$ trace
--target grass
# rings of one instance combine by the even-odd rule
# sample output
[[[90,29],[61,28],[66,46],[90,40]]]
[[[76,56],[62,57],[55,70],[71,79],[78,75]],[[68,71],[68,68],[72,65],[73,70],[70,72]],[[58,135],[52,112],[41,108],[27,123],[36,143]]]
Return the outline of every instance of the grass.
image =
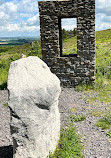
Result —
[[[73,124],[70,124],[68,128],[69,129],[63,130],[61,130],[60,138],[59,143],[54,153],[55,154],[50,154],[49,158],[82,158],[85,156],[82,153],[83,146],[81,145],[80,141],[80,137],[77,133],[76,135],[75,127],[74,129]]]
[[[111,79],[111,74],[110,76],[111,72],[111,29],[107,29],[109,30],[99,31],[96,33],[96,78],[101,78],[103,77],[107,79]]]
[[[100,31],[96,32],[96,79],[94,84],[82,84],[77,86],[76,89],[78,91],[85,91],[87,95],[88,94],[92,94],[88,96],[88,101],[91,102],[99,101],[105,103],[105,104],[110,103],[111,103],[111,29],[107,29],[109,30]],[[33,55],[37,56],[41,58],[42,56],[41,54],[40,41],[36,42],[35,41],[32,47],[30,44],[25,44],[21,46],[4,46],[0,48],[0,89],[3,89],[7,87],[7,80],[9,67],[11,62],[20,58],[21,54],[25,54],[27,56]],[[54,155],[50,155],[50,158],[81,158],[83,157],[82,153],[82,149],[83,147],[81,145],[79,136],[76,134],[75,129],[72,124],[66,130],[62,130],[61,132],[59,144],[55,151]],[[63,43],[63,54],[77,54],[77,37],[72,37],[72,38],[64,40]],[[106,129],[111,127],[111,114],[110,112],[106,114],[100,118],[96,124],[97,126],[103,128],[101,129]],[[74,116],[71,116],[71,121],[82,121],[86,119],[86,115],[78,115]],[[93,115],[97,117],[100,117],[101,113],[100,111],[94,112],[93,110],[92,115]],[[109,130],[107,134],[110,138],[111,136],[111,130]],[[76,109],[72,109],[73,113],[73,110],[76,111]],[[91,95],[95,93],[97,95]]]
[[[103,129],[109,129],[111,126],[111,112],[110,112],[106,114],[103,118],[99,119],[97,123],[96,124],[97,127],[101,127]]]
[[[66,39],[64,39],[63,44],[63,55],[76,54],[77,54],[77,36],[74,37]]]
[[[33,46],[32,46],[29,44],[25,44],[21,46],[22,45],[18,46],[1,46],[0,49],[0,89],[4,89],[5,88],[6,90],[7,86],[7,82],[9,67],[11,62],[16,60],[20,58],[21,54],[25,54],[28,58],[28,56],[32,56],[34,55],[39,57],[40,59],[42,56],[41,54],[40,41],[35,41],[34,43],[33,41]]]
[[[79,84],[79,85],[75,87],[75,91],[79,91],[77,92],[81,91],[82,93],[84,91],[88,91],[90,88],[90,90],[94,88],[94,85],[92,84]]]
[[[104,103],[110,103],[111,101],[111,29],[107,29],[109,30],[105,30],[96,32],[96,78],[95,83],[91,85],[85,84],[78,85],[75,90],[80,91],[84,91],[89,94],[89,93],[92,94],[96,92],[97,92],[97,95],[94,97],[93,98],[90,94],[90,97],[88,97],[89,102],[100,101]]]
[[[87,99],[89,103],[95,103],[102,102],[103,104],[107,104],[111,103],[111,29],[107,29],[109,30],[105,30],[96,32],[96,79],[94,84],[83,84],[79,85],[74,89],[77,91],[82,91],[86,93],[87,95]],[[102,115],[102,118],[97,121],[96,126],[103,128],[101,129],[106,129],[111,127],[111,110],[110,108],[109,113],[101,111],[92,111],[90,114],[93,116],[97,117],[101,117]],[[79,120],[78,118],[74,118],[76,121],[76,119]],[[111,134],[111,130],[109,134],[110,136]],[[71,41],[70,43],[72,43],[72,38]]]
[[[107,29],[109,30],[100,31],[96,32],[96,79],[95,84],[90,86],[91,85],[78,85],[80,86],[75,89],[85,91],[93,90],[93,92],[96,91],[98,92],[97,98],[90,98],[93,100],[98,100],[108,103],[106,102],[111,102],[110,91],[111,93],[111,80],[110,82],[111,76],[111,29]],[[0,49],[0,89],[2,89],[6,88],[7,77],[8,75],[9,66],[11,62],[20,58],[21,54],[25,54],[27,56],[33,55],[37,56],[41,58],[42,57],[41,52],[40,41],[38,41],[33,43],[33,46],[29,44],[25,44],[21,46],[1,46]],[[65,39],[63,41],[63,54],[77,54],[77,38],[76,36],[71,38]]]
[[[95,101],[99,101],[104,103],[106,104],[111,102],[111,29],[107,29],[109,30],[97,31],[96,34],[96,79],[94,84],[83,84],[79,85],[74,89],[77,91],[84,91],[88,94],[92,94],[90,95],[88,95],[88,99],[89,103],[94,103]],[[77,48],[77,38],[75,37],[71,37],[73,38],[65,39],[63,42],[63,54],[67,54],[67,55],[71,53],[71,54],[75,54],[77,53],[76,46]],[[95,95],[91,95],[95,93],[97,94]],[[76,50],[76,51],[73,51],[73,49]]]
[[[8,103],[6,103],[2,105],[6,106],[4,107],[8,107]]]
[[[1,46],[0,49],[0,53],[8,51],[14,47],[12,46]]]
[[[70,118],[72,122],[75,121],[75,122],[84,121],[86,119],[86,115],[73,115],[71,116],[70,117]]]
[[[105,113],[104,111],[100,111],[96,110],[98,111],[91,111],[90,114],[91,116],[100,117],[106,114]]]
[[[77,86],[75,89],[77,91],[84,91],[87,95],[88,93],[88,97],[87,99],[89,103],[92,103],[96,101],[104,102],[102,103],[106,104],[111,102],[111,82],[110,80],[103,77],[99,78],[96,78],[95,83],[96,84],[89,85],[91,84],[87,85],[83,84],[82,86],[82,84]],[[94,94],[96,95],[93,95]]]
[[[71,109],[70,107],[69,112],[73,112],[77,111],[77,108],[75,107],[72,108]]]
[[[106,134],[110,139],[111,137],[111,130],[109,130]]]

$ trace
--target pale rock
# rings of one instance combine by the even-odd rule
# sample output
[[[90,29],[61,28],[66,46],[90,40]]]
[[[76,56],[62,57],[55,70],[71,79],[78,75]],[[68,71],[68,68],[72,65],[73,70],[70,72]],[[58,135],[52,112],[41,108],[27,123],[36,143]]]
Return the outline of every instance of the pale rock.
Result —
[[[58,78],[52,73],[48,67],[42,60],[37,57],[33,57],[29,57],[20,59],[12,62],[10,66],[8,78],[9,101],[9,106],[11,113],[11,122],[10,120],[11,133],[13,138],[14,158],[46,158],[50,152],[54,152],[59,139],[60,131],[60,116],[58,108],[58,99],[61,90],[60,86],[60,82]]]

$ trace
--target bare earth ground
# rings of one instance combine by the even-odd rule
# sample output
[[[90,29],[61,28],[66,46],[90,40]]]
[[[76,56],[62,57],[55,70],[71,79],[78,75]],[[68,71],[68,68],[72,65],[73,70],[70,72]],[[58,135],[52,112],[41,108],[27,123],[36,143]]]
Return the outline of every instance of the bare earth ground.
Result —
[[[95,110],[106,110],[108,106],[111,106],[111,104],[107,105],[105,105],[101,102],[97,102],[96,104],[88,104],[86,99],[86,95],[84,93],[80,92],[75,92],[73,88],[69,89],[65,88],[64,90],[62,87],[62,91],[59,100],[59,107],[61,115],[61,127],[66,128],[68,124],[70,115],[81,114],[86,115],[86,120],[80,122],[74,123],[74,127],[75,125],[76,127],[77,132],[81,135],[81,141],[84,146],[84,150],[83,152],[85,156],[85,158],[111,158],[111,142],[106,135],[107,130],[100,130],[102,129],[97,127],[96,128],[95,123],[100,117],[96,117],[91,115],[91,112]],[[3,104],[7,103],[8,99],[8,92],[4,90],[0,92],[0,158],[12,158],[12,140],[10,134],[10,130],[9,126],[10,116],[9,109],[3,105]],[[73,108],[74,110],[71,109]]]

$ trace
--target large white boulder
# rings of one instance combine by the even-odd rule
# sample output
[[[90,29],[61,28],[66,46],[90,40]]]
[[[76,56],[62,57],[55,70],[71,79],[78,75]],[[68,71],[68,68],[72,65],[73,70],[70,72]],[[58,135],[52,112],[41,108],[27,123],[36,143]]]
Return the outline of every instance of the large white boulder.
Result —
[[[20,59],[12,62],[10,66],[8,78],[9,101],[9,106],[11,113],[11,119],[10,124],[11,128],[11,132],[13,139],[14,154],[14,158],[46,158],[51,150],[52,153],[55,149],[59,139],[60,129],[60,116],[58,108],[58,99],[61,90],[60,86],[60,82],[58,78],[52,73],[48,67],[42,60],[37,57],[29,57]]]

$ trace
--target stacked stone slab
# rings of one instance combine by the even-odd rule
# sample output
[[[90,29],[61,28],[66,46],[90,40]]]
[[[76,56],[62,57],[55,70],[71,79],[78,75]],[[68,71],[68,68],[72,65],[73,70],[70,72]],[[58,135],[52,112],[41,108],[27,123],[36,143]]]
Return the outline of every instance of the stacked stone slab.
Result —
[[[95,77],[95,0],[75,0],[71,1],[39,1],[40,22],[41,44],[43,60],[46,62],[51,69],[52,72],[56,74],[59,78],[61,82],[61,85],[65,87],[73,87],[80,83],[89,83],[94,81]],[[69,17],[77,18],[77,54],[75,55],[63,56],[61,52],[60,45],[60,39],[61,41],[60,32],[61,18],[71,18]]]
[[[29,57],[27,58],[23,58],[16,61],[12,62],[9,70],[8,82],[9,96],[9,106],[11,114],[11,119],[10,124],[13,141],[13,147],[14,151],[13,154],[13,158],[46,158],[50,152],[54,151],[58,142],[60,133],[60,116],[58,108],[58,98],[61,90],[60,87],[60,82],[58,78],[53,74],[51,72],[47,65],[43,61],[36,57]]]

